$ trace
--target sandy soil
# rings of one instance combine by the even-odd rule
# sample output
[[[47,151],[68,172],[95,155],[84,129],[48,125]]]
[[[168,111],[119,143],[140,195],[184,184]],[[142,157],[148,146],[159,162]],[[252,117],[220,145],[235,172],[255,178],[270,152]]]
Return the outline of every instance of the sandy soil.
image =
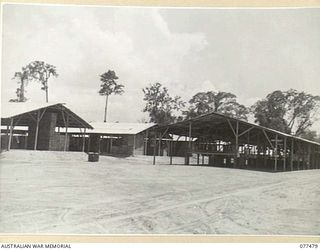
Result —
[[[106,157],[101,157],[99,163],[89,163],[85,154],[80,153],[13,151],[0,154],[0,233],[25,233],[126,234],[150,234],[174,234],[256,234],[260,235],[287,234],[299,235],[303,234],[320,235],[320,170],[312,170],[278,173],[271,173],[225,168],[163,165],[169,160],[162,158],[162,165],[153,166],[151,158],[141,157],[133,157],[125,159]]]

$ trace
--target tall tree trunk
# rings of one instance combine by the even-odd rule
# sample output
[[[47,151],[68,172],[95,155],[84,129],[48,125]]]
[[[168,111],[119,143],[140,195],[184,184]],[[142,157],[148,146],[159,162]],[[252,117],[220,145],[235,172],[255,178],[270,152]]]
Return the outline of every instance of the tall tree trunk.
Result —
[[[24,96],[25,89],[24,88],[24,81],[25,80],[21,79],[20,92],[20,96],[18,96],[19,102],[24,102],[25,97]]]
[[[48,89],[47,82],[45,86],[46,96],[46,101],[48,104]]]
[[[104,122],[106,123],[107,115],[107,111],[108,99],[108,95],[106,95],[106,99],[105,108],[104,118]]]

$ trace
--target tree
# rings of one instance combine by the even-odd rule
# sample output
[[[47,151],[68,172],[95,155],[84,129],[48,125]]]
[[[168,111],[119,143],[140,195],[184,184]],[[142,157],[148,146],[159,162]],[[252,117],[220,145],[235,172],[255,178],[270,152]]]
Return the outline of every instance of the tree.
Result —
[[[155,83],[143,89],[142,90],[144,94],[144,101],[147,101],[143,111],[149,113],[150,121],[155,123],[162,124],[166,124],[181,120],[181,116],[178,116],[176,113],[180,111],[182,107],[186,104],[181,100],[181,97],[177,96],[171,97],[168,90],[165,86],[164,88],[160,83]]]
[[[275,129],[285,133],[292,134],[297,136],[301,135],[310,128],[317,117],[316,116],[320,102],[320,97],[311,95],[304,92],[299,92],[293,89],[286,91],[277,90],[267,95],[264,99],[257,102],[252,106],[252,112],[254,113],[255,121],[260,125]]]
[[[25,88],[30,80],[33,80],[32,70],[31,69],[29,63],[26,67],[22,67],[22,70],[19,72],[15,72],[14,77],[11,79],[17,79],[18,81],[19,86],[16,90],[17,99],[10,99],[9,102],[23,102],[27,101],[27,98],[25,96],[25,92],[26,92]]]
[[[317,118],[316,116],[318,113],[320,102],[320,96],[314,96],[310,94],[303,92],[299,92],[293,89],[289,89],[291,90],[286,91],[287,105],[287,109],[286,118],[288,122],[288,125],[291,131],[296,135],[300,135],[304,133],[307,129],[311,127],[313,123]]]
[[[252,111],[254,114],[255,120],[259,125],[271,128],[286,133],[290,133],[290,129],[287,122],[284,117],[286,113],[286,104],[287,102],[285,93],[281,91],[275,91],[269,94],[268,94],[266,98],[262,100],[256,102],[252,107]]]
[[[249,112],[247,108],[243,105],[239,104],[236,100],[236,95],[228,92],[217,92],[210,91],[206,92],[200,92],[194,95],[189,101],[190,106],[187,111],[183,111],[187,119],[211,112],[215,112],[227,115],[231,117],[238,118],[238,119],[247,120],[247,116]]]
[[[41,90],[44,90],[46,93],[46,102],[48,102],[48,81],[51,76],[57,77],[58,75],[56,71],[56,67],[52,65],[46,63],[42,61],[32,61],[28,66],[29,68],[33,79],[38,80],[42,85]]]
[[[108,99],[109,95],[114,94],[118,94],[120,95],[124,93],[124,85],[119,84],[117,83],[118,77],[117,77],[115,72],[110,70],[109,70],[101,75],[100,76],[100,80],[102,83],[100,86],[101,88],[98,93],[102,96],[105,96],[106,98],[105,107],[104,118],[104,122],[108,121],[107,120],[107,113]]]

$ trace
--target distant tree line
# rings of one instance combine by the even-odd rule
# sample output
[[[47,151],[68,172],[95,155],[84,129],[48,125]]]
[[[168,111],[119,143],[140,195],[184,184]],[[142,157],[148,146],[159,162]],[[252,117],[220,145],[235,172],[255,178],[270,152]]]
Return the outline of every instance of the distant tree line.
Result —
[[[253,114],[256,124],[277,130],[282,132],[312,140],[320,141],[320,139],[316,132],[309,129],[318,118],[317,116],[320,106],[320,97],[302,92],[292,89],[285,91],[276,90],[269,94],[261,100],[257,101],[254,105],[247,107],[239,103],[235,94],[228,92],[218,91],[198,92],[187,102],[183,101],[180,96],[171,96],[167,88],[158,83],[154,83],[147,87],[143,88],[145,106],[143,111],[149,113],[150,122],[154,122],[160,124],[167,124],[191,118],[212,112],[220,113],[224,115],[242,120],[247,121],[249,114]]]
[[[285,91],[276,90],[269,94],[264,98],[259,100],[250,107],[238,103],[236,95],[230,92],[216,91],[199,92],[192,96],[191,100],[185,101],[179,96],[174,96],[170,94],[168,88],[157,82],[142,89],[144,96],[145,105],[143,112],[149,113],[149,122],[161,124],[167,124],[193,118],[207,113],[214,112],[242,120],[247,121],[249,114],[252,114],[257,124],[286,133],[312,140],[316,140],[320,142],[320,138],[315,131],[309,130],[318,117],[318,113],[320,105],[320,96],[313,95],[293,89]],[[30,81],[41,83],[41,89],[45,91],[46,102],[49,102],[49,87],[48,82],[51,77],[58,77],[56,67],[42,61],[34,61],[21,68],[20,72],[15,72],[13,79],[17,79],[18,87],[16,90],[16,98],[8,100],[11,102],[23,102],[27,101],[26,94],[26,87]],[[120,95],[124,93],[124,85],[118,83],[118,77],[113,69],[108,71],[100,75],[100,86],[99,95],[105,96],[104,122],[107,122],[107,114],[108,100],[110,95]]]

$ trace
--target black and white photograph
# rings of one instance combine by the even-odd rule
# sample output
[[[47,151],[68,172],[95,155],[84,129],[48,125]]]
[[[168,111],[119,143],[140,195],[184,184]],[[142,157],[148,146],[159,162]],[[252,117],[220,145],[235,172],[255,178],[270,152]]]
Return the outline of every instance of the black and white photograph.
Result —
[[[251,8],[80,5],[52,4],[2,3],[1,54],[1,143],[0,166],[0,234],[119,235],[277,235],[320,236],[320,8],[294,7]]]

